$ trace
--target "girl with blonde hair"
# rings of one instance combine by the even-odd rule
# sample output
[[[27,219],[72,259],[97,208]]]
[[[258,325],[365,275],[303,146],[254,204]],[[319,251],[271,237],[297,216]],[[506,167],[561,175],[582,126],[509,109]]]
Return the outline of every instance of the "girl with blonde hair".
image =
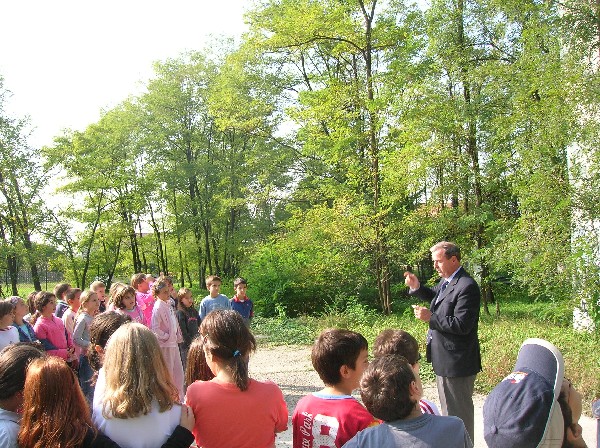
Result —
[[[23,411],[17,445],[21,448],[119,448],[119,445],[103,434],[93,425],[87,403],[80,388],[75,374],[65,361],[56,357],[51,356],[32,360],[27,370],[23,395]],[[188,447],[193,439],[187,428],[193,426],[192,419],[181,418],[181,422],[166,441],[157,441],[150,445],[135,445],[167,448],[181,448]]]
[[[90,290],[86,290],[81,294],[80,305],[77,315],[73,335],[73,341],[76,347],[76,351],[79,355],[79,363],[78,376],[82,390],[87,401],[91,403],[93,396],[93,389],[90,383],[93,373],[87,355],[90,345],[90,326],[95,316],[99,310],[100,302],[97,293]]]
[[[193,410],[196,421],[193,431],[197,445],[206,448],[232,447],[241,448],[271,448],[275,446],[275,433],[287,430],[288,412],[282,392],[273,382],[259,382],[248,377],[248,367],[249,357],[256,347],[255,339],[238,312],[231,310],[217,310],[209,313],[201,323],[200,333],[204,341],[204,350],[207,364],[216,377],[209,381],[197,381],[187,387],[186,402]],[[232,431],[223,431],[223,422],[233,421]],[[232,415],[241,417],[232,420]]]
[[[165,442],[179,423],[182,413],[182,407],[178,402],[178,390],[173,383],[155,335],[144,325],[137,323],[129,323],[117,329],[110,338],[105,348],[103,365],[99,372],[93,400],[93,420],[100,431],[124,448],[153,448]]]
[[[160,277],[152,284],[152,294],[157,299],[154,303],[152,312],[150,329],[157,337],[163,357],[172,376],[173,382],[177,388],[181,400],[184,396],[184,375],[182,362],[178,344],[183,342],[181,331],[174,312],[169,303],[172,284],[164,277]]]

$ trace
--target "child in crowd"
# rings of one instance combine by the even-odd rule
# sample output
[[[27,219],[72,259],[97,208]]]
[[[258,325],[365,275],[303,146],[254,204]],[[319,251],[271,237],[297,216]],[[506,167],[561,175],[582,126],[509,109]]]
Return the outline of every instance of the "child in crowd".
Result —
[[[179,398],[183,400],[183,385],[184,381],[183,374],[183,367],[178,346],[183,340],[179,326],[174,312],[168,303],[170,296],[170,290],[168,282],[161,276],[153,284],[152,291],[157,300],[154,304],[150,327],[157,338],[168,369],[171,373],[173,382],[177,388],[179,394]]]
[[[32,326],[23,318],[28,313],[28,309],[22,298],[17,296],[13,296],[8,299],[14,308],[14,324],[19,334],[19,338],[20,342],[28,342],[32,343],[38,341]]]
[[[52,314],[56,309],[56,298],[54,294],[46,291],[41,291],[36,294],[35,301],[36,312],[33,317],[33,325],[36,336],[49,354],[60,357],[69,362],[71,362],[75,360],[72,338],[67,332],[61,319]]]
[[[192,294],[191,290],[187,288],[182,288],[178,291],[177,298],[177,309],[176,314],[179,324],[183,340],[179,347],[183,367],[184,371],[186,369],[187,357],[189,348],[192,341],[198,335],[199,317],[198,311],[194,308]]]
[[[419,353],[418,343],[414,337],[405,331],[401,330],[385,329],[377,337],[374,343],[373,354],[376,357],[393,354],[403,356],[411,365],[415,376],[418,380],[417,383],[421,389],[421,396],[423,392],[419,373],[421,356]],[[421,411],[428,414],[441,415],[436,405],[432,402],[422,397],[419,402]]]
[[[144,314],[136,304],[136,291],[130,286],[124,285],[115,292],[112,299],[112,303],[116,312],[129,316],[133,322],[137,322],[147,326]]]
[[[76,318],[81,302],[81,297],[82,291],[78,288],[71,288],[66,292],[64,296],[66,301],[68,305],[68,309],[63,312],[62,319],[63,323],[68,332],[72,337],[74,330]]]
[[[145,319],[147,326],[150,326],[153,308],[156,298],[150,293],[148,281],[145,274],[141,273],[137,273],[132,276],[131,281],[131,285],[136,291],[136,299],[137,305],[144,314]]]
[[[422,413],[419,403],[422,391],[419,378],[415,374],[412,366],[403,356],[392,354],[376,358],[367,368],[360,382],[362,399],[369,412],[384,422],[380,425],[360,431],[349,441],[345,444],[344,448],[412,447],[425,448],[472,448],[473,444],[462,420],[453,416],[441,416]]]
[[[204,340],[204,347],[207,363],[216,377],[209,381],[196,381],[187,388],[186,402],[194,412],[196,423],[193,431],[197,445],[206,448],[236,447],[241,448],[269,448],[275,446],[275,433],[287,430],[288,411],[282,392],[274,383],[255,381],[248,376],[248,365],[250,353],[256,349],[256,341],[238,313],[231,310],[218,310],[210,313],[201,323],[201,333]],[[241,417],[235,419],[235,425],[228,431],[224,431],[221,423],[231,420],[232,415]]]
[[[30,344],[17,343],[6,348],[0,352],[0,446],[4,448],[17,448],[17,437],[20,426],[20,414],[23,404],[23,392],[27,367],[32,360],[44,356],[41,350]]]
[[[220,294],[220,290],[222,282],[220,278],[214,274],[206,278],[206,283],[209,293],[201,302],[199,315],[201,320],[205,318],[209,312],[220,309],[231,309],[231,305],[226,295]]]
[[[116,309],[114,302],[114,299],[119,290],[124,287],[129,286],[124,283],[120,282],[116,282],[112,283],[109,289],[107,308],[108,311],[115,311]]]
[[[361,430],[378,423],[375,419],[351,394],[353,390],[359,387],[360,378],[368,365],[368,342],[361,334],[349,330],[333,329],[326,329],[319,336],[313,346],[311,356],[313,366],[326,387],[318,392],[303,397],[298,403],[292,416],[293,430],[293,447],[317,448],[321,446],[340,447]]]
[[[80,386],[88,402],[91,403],[93,397],[90,382],[93,375],[93,371],[88,360],[87,353],[90,346],[90,326],[99,309],[99,300],[97,295],[94,291],[87,290],[82,293],[81,298],[81,305],[78,313],[73,336],[73,342],[78,349],[79,357],[79,369],[78,373]]]
[[[98,295],[99,305],[99,313],[106,311],[106,285],[101,281],[97,280],[92,282],[90,286],[90,290]]]
[[[27,304],[28,312],[23,318],[27,323],[32,324],[31,319],[36,310],[35,311],[35,306],[34,301],[37,291],[31,291],[27,297]]]
[[[214,376],[207,363],[204,351],[204,338],[200,336],[193,339],[189,348],[187,359],[187,365],[185,369],[185,379],[184,388],[186,388],[195,381],[209,381],[214,378]]]
[[[66,283],[58,283],[54,288],[53,293],[56,298],[57,302],[56,311],[56,317],[61,318],[66,310],[69,308],[68,304],[66,301],[65,295],[70,288],[71,288],[70,284]]]
[[[250,321],[254,315],[253,302],[246,296],[247,287],[247,283],[246,279],[239,277],[234,280],[234,286],[235,294],[230,301],[231,305],[231,308],[239,313],[248,327],[250,326]]]
[[[179,392],[171,380],[171,376],[163,357],[156,337],[146,326],[136,323],[128,323],[117,329],[110,338],[106,346],[103,365],[99,372],[93,402],[93,420],[100,431],[124,448],[149,448],[160,446],[176,428],[183,414],[187,409],[178,404]]]
[[[9,345],[14,343],[19,342],[19,333],[16,327],[14,325],[13,327],[15,310],[13,305],[10,299],[3,300],[0,300],[0,350]]]

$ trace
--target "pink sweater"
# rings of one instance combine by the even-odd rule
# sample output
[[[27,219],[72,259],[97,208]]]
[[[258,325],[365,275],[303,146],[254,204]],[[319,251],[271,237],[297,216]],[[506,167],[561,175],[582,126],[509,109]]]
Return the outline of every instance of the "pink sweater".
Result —
[[[179,343],[184,341],[174,312],[167,302],[160,300],[156,300],[153,307],[151,318],[151,330],[156,334],[160,347],[177,347]]]
[[[61,319],[52,315],[52,316],[48,318],[41,316],[38,318],[34,326],[34,329],[36,336],[44,346],[48,354],[54,355],[62,358],[68,361],[68,355],[67,350],[73,346],[72,337],[66,332],[65,327]]]
[[[150,326],[152,316],[153,312],[153,306],[155,302],[155,298],[151,294],[147,293],[143,293],[139,291],[136,291],[136,303],[139,309],[143,312],[145,320],[145,325]]]

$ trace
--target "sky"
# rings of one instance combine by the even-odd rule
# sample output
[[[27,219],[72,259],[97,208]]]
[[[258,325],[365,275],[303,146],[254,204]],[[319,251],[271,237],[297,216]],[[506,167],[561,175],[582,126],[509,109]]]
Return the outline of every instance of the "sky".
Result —
[[[114,107],[129,96],[140,93],[153,72],[152,67],[154,62],[176,57],[186,51],[203,49],[213,36],[239,37],[246,28],[242,17],[249,0],[171,0],[167,1],[115,0],[92,1],[88,0],[8,0],[0,2],[0,76],[4,78],[4,88],[12,92],[12,96],[5,105],[5,111],[14,118],[28,116],[34,131],[29,140],[31,146],[38,147],[52,144],[53,138],[61,134],[64,129],[82,130],[99,119],[102,111]]]

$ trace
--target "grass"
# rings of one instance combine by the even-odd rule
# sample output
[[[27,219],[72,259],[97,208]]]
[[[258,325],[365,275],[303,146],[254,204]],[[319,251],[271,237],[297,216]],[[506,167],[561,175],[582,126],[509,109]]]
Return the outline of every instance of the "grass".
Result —
[[[565,376],[569,377],[584,397],[584,410],[589,414],[589,403],[600,394],[600,335],[574,332],[570,326],[572,309],[546,302],[534,302],[523,300],[503,304],[500,317],[481,314],[479,329],[483,369],[476,379],[476,391],[486,394],[502,380],[513,369],[518,351],[523,341],[531,337],[543,338],[551,342],[559,348],[565,359]],[[409,302],[397,305],[395,314],[386,316],[355,303],[344,310],[332,310],[320,316],[310,317],[287,318],[283,315],[273,318],[256,317],[253,322],[253,330],[264,337],[267,344],[276,345],[310,345],[322,329],[332,327],[352,329],[364,335],[371,345],[379,332],[386,328],[400,328],[414,335],[420,343],[423,355],[427,325],[414,319]],[[434,381],[435,377],[430,364],[424,362],[421,367],[422,381]]]

